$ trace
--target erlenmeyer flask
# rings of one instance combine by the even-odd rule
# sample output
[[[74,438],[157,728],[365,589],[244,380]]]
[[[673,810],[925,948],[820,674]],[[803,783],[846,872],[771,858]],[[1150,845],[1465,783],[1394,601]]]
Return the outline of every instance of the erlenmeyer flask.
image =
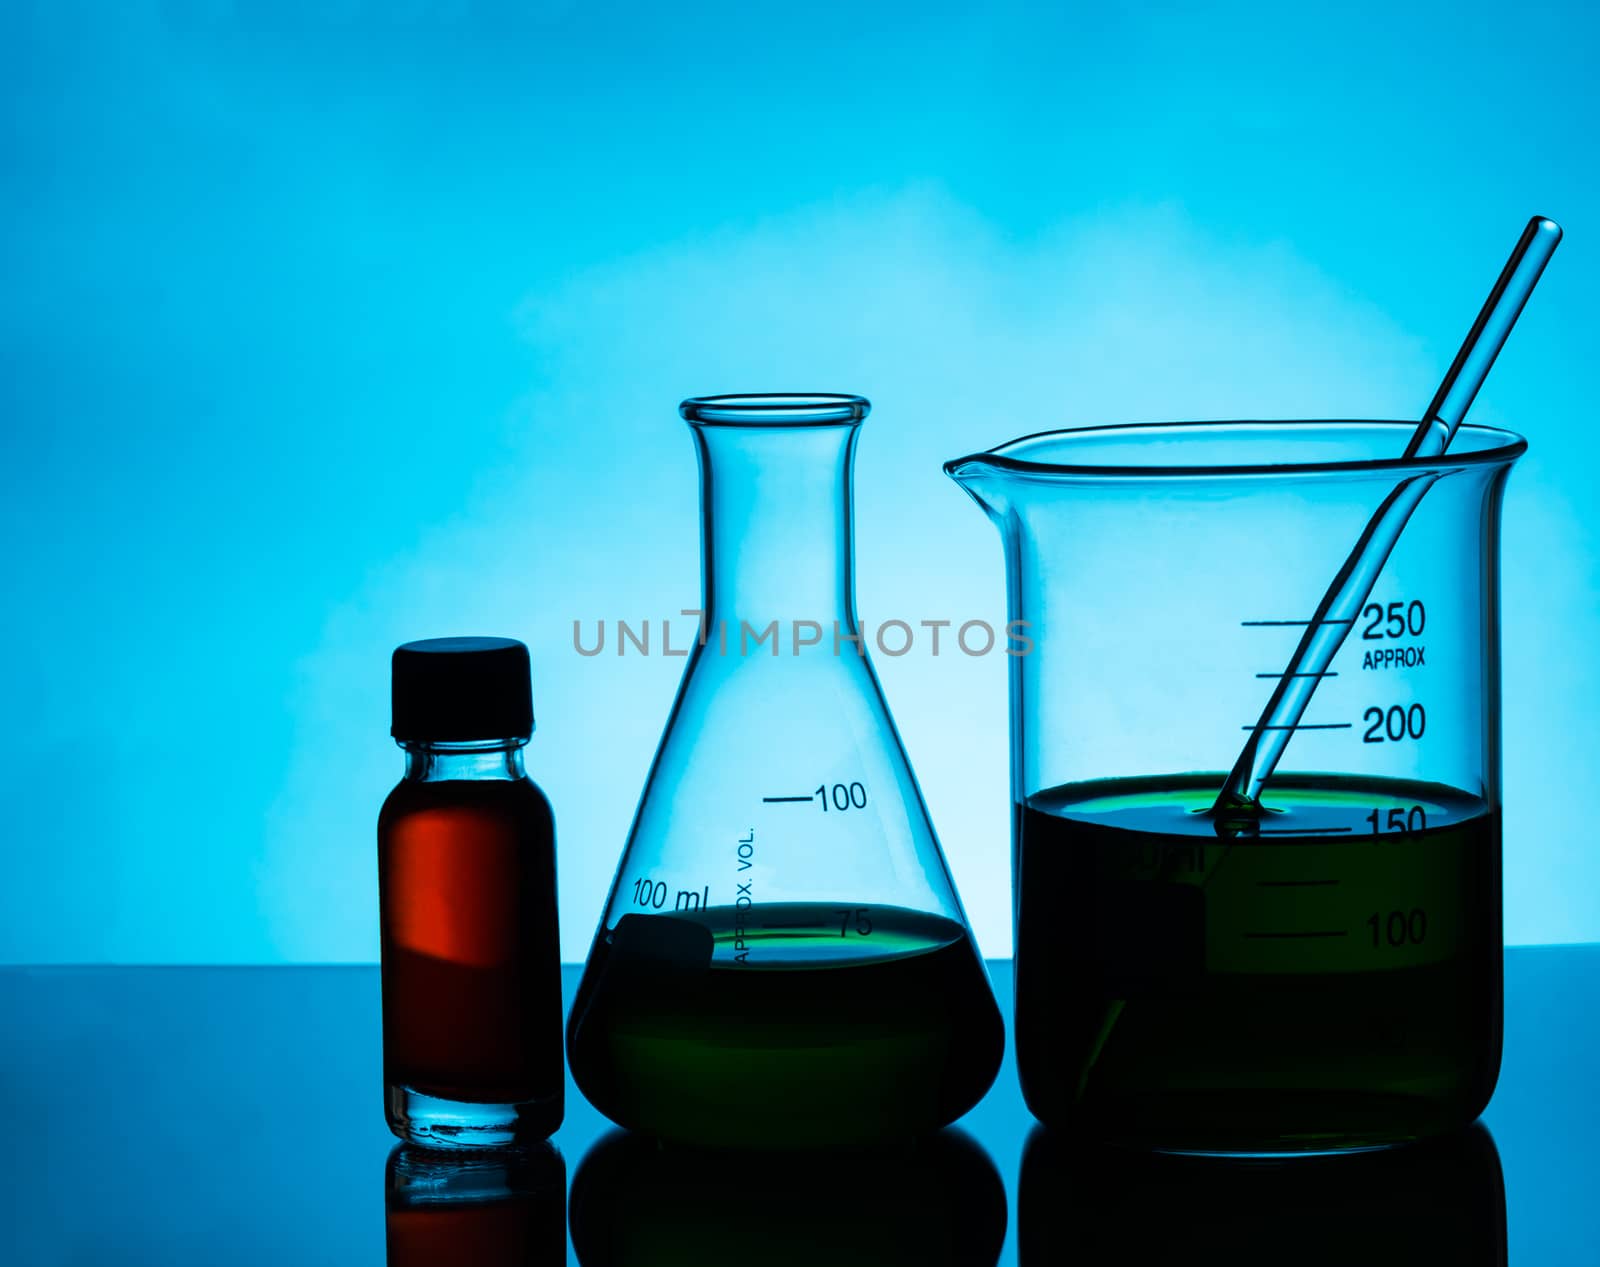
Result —
[[[745,1149],[850,1146],[941,1127],[974,1105],[995,1077],[1004,1045],[1001,1019],[922,798],[866,653],[856,619],[852,576],[851,477],[855,442],[869,402],[853,395],[697,397],[679,407],[696,439],[701,475],[704,596],[698,630],[568,1022],[573,1077],[592,1104],[621,1125],[684,1142]]]

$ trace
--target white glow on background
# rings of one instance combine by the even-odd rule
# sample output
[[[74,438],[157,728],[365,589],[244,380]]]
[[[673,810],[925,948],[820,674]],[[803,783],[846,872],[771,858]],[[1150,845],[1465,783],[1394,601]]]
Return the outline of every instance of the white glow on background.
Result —
[[[878,405],[864,430],[857,473],[859,600],[865,619],[1003,618],[1003,581],[995,532],[938,469],[943,459],[1050,425],[1192,416],[1403,415],[1435,371],[1418,342],[1277,243],[1221,244],[1196,231],[1177,208],[1128,208],[1018,246],[933,188],[832,203],[625,260],[526,301],[519,321],[546,381],[518,405],[510,444],[453,519],[424,528],[414,549],[390,558],[332,610],[320,644],[304,657],[294,765],[274,811],[263,873],[274,940],[287,957],[328,956],[329,926],[306,911],[308,872],[336,877],[352,914],[340,923],[339,952],[359,956],[373,939],[366,844],[372,805],[398,761],[374,739],[385,701],[384,656],[402,638],[480,629],[526,636],[534,646],[539,727],[528,762],[558,806],[565,955],[584,954],[683,662],[575,655],[570,621],[669,616],[697,601],[696,473],[690,441],[673,408],[682,395],[714,390],[859,390]],[[922,645],[905,658],[874,657],[985,953],[1010,953],[1004,662],[928,653]],[[1516,795],[1509,859],[1512,939],[1536,936],[1528,917],[1529,800]],[[1570,560],[1570,533],[1547,515],[1525,514],[1514,535]],[[1546,908],[1538,926],[1582,935],[1588,902]],[[330,839],[360,839],[363,848],[327,853]],[[1515,496],[1512,517],[1539,508]]]

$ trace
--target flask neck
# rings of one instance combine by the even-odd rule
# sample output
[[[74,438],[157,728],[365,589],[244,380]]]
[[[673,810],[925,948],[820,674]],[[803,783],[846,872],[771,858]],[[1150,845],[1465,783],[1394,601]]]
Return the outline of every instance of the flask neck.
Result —
[[[726,621],[733,631],[743,622],[758,632],[776,620],[779,638],[787,639],[796,622],[817,622],[828,637],[836,621],[841,630],[855,631],[852,480],[857,424],[787,427],[695,426],[701,475],[703,608],[708,625]]]
[[[523,748],[526,738],[460,742],[401,741],[406,754],[405,780],[417,782],[476,780],[517,780],[526,777],[523,761]]]

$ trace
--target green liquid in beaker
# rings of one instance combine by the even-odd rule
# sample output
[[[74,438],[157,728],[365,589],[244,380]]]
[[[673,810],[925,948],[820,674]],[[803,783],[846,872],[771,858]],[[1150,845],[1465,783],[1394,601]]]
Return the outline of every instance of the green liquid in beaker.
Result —
[[[568,1047],[574,1078],[594,1106],[622,1125],[685,1143],[743,1149],[844,1147],[937,1129],[967,1111],[990,1085],[1003,1053],[1003,1026],[978,955],[965,925],[943,917],[893,907],[792,903],[712,908],[686,916],[628,916],[596,941],[573,1011]]]
[[[1080,783],[1036,795],[1018,810],[1017,1040],[1020,1078],[1031,1109],[1049,1124],[1074,1123],[1132,1144],[1205,1151],[1293,1151],[1358,1147],[1404,1141],[1461,1126],[1483,1110],[1498,1074],[1501,1006],[1500,823],[1481,801],[1436,784],[1334,775],[1278,775],[1264,800],[1270,812],[1222,827],[1207,811],[1223,776],[1207,774]]]

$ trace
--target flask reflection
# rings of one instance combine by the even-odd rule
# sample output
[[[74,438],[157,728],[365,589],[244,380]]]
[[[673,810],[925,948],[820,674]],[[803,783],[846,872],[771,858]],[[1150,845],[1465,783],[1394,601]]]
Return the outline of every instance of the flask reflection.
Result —
[[[882,1267],[994,1267],[1004,1242],[1007,1206],[1002,1180],[986,1152],[964,1132],[945,1130],[896,1150],[797,1154],[709,1152],[662,1145],[642,1135],[616,1131],[596,1142],[579,1167],[571,1191],[571,1239],[581,1267],[639,1267],[714,1261],[718,1245],[741,1247],[738,1254],[771,1267],[808,1267],[819,1262],[869,1263]]]

